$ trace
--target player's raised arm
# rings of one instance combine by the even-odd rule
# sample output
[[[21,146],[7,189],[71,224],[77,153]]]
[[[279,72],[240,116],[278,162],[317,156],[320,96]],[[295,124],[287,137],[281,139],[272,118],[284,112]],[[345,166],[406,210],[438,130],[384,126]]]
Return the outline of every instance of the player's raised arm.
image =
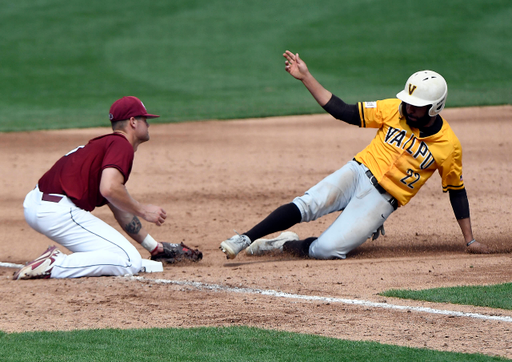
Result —
[[[302,81],[303,83],[319,104],[323,107],[332,98],[332,93],[324,88],[311,74],[308,69],[306,63],[300,58],[298,53],[294,54],[287,50],[283,55],[286,59],[285,64],[285,70],[295,78]]]
[[[360,126],[359,112],[356,104],[352,105],[347,104],[327,90],[311,75],[304,61],[300,58],[298,53],[294,54],[287,50],[283,55],[286,59],[285,64],[285,70],[295,78],[302,81],[303,83],[319,104],[325,111],[329,113],[335,118],[343,121],[349,124]]]

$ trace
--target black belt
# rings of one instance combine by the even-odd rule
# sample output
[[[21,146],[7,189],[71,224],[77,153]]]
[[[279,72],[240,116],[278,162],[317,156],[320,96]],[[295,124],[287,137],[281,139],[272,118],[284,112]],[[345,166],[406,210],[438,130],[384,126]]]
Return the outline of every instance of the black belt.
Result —
[[[379,184],[376,178],[370,170],[368,169],[365,173],[374,187],[377,189],[380,194],[384,194],[386,193],[389,195],[385,189]],[[393,207],[396,210],[398,206],[398,202],[397,201],[394,197],[390,195],[391,197],[388,201]],[[361,165],[361,162],[358,161],[354,158],[353,160],[356,162]]]
[[[370,179],[370,181],[372,184],[379,192],[381,194],[387,193],[387,192],[378,182],[376,178],[370,170],[368,170],[365,172],[366,176]]]

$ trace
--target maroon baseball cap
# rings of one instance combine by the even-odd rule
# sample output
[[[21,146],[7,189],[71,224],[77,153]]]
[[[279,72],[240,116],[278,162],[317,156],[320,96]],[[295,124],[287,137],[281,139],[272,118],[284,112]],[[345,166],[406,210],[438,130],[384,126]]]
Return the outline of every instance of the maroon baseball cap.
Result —
[[[132,96],[126,96],[120,99],[119,99],[113,103],[110,109],[109,116],[111,122],[126,120],[132,117],[136,117],[143,116],[147,118],[154,118],[161,117],[158,115],[148,114],[146,109],[144,105],[141,100],[136,97]]]

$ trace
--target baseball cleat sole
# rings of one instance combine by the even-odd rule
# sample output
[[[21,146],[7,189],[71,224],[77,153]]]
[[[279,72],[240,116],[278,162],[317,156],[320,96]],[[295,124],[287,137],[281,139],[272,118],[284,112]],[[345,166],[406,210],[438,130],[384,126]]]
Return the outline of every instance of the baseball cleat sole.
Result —
[[[226,254],[227,259],[234,259],[239,252],[249,246],[251,243],[250,239],[245,235],[240,235],[238,234],[220,243],[220,249],[221,251]]]
[[[226,242],[222,242],[219,248],[222,252],[226,255],[227,259],[234,259],[236,256],[235,252],[233,250]]]

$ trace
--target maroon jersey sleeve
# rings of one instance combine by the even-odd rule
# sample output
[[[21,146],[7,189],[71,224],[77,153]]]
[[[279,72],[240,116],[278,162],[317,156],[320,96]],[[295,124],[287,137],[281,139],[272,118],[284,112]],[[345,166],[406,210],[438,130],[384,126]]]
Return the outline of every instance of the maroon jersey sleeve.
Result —
[[[91,212],[95,207],[104,205],[108,202],[101,194],[99,188],[102,171],[106,168],[117,168],[123,175],[125,184],[130,175],[134,157],[134,150],[128,140],[121,134],[114,133],[91,139],[87,145],[81,146],[70,152],[57,161],[52,168],[43,175],[38,183],[41,191],[49,193],[66,194],[78,207]]]
[[[118,140],[120,139],[110,139],[107,145],[103,159],[101,170],[102,171],[106,168],[116,168],[123,174],[124,178],[124,184],[128,181],[129,176],[131,172],[134,156],[133,148],[129,142],[123,137],[125,142]]]

